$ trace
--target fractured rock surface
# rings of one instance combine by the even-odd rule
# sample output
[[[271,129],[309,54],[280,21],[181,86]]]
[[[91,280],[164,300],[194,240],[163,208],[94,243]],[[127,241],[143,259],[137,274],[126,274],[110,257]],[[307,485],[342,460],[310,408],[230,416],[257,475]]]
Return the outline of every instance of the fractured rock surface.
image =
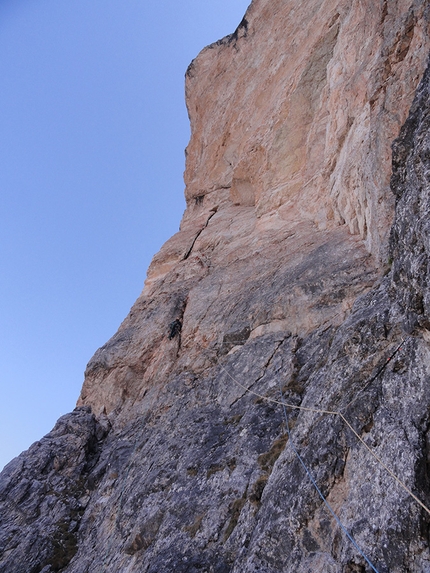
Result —
[[[186,169],[187,205],[180,232],[169,240],[152,262],[144,291],[114,337],[89,362],[78,409],[60,419],[53,431],[9,464],[0,476],[0,573],[198,572],[225,573],[361,573],[371,571],[363,553],[380,573],[430,573],[429,535],[430,515],[406,490],[430,507],[429,443],[430,413],[430,181],[430,67],[422,78],[429,49],[429,9],[426,2],[364,2],[254,0],[236,33],[203,50],[187,71],[187,99],[192,128]],[[298,451],[319,488],[362,552],[351,543],[320,498],[294,450]],[[287,404],[289,434],[281,402],[281,391]]]
[[[375,257],[383,257],[386,252],[386,239],[393,217],[393,199],[389,188],[391,145],[406,117],[416,88],[424,70],[429,49],[428,2],[405,0],[346,2],[335,0],[274,0],[270,2],[254,0],[235,34],[205,49],[190,66],[187,75],[187,100],[193,136],[187,149],[186,193],[189,209],[197,198],[203,206],[218,204],[226,195],[237,204],[254,206],[259,217],[277,210],[281,215],[312,219],[319,228],[329,228],[335,223],[345,223],[353,234],[359,234]]]

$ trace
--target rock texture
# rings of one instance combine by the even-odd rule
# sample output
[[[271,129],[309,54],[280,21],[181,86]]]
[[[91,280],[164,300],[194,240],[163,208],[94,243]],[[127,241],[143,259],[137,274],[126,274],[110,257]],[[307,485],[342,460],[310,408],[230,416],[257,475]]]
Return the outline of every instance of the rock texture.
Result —
[[[274,0],[270,1],[254,1],[235,33],[203,50],[186,73],[186,93],[192,131],[185,172],[187,207],[179,233],[170,239],[152,261],[144,291],[117,334],[90,362],[80,404],[91,404],[96,414],[121,408],[123,402],[140,401],[143,392],[163,382],[174,370],[201,372],[210,365],[201,350],[216,351],[225,336],[248,327],[253,335],[272,329],[283,329],[301,335],[325,324],[341,324],[356,297],[373,284],[388,258],[388,237],[394,213],[394,197],[389,188],[392,143],[405,120],[430,49],[428,2],[367,2]],[[176,341],[165,340],[166,325],[175,320],[183,322],[179,355]]]
[[[405,119],[427,58],[428,48],[428,4],[421,1],[367,1],[361,2],[274,0],[270,2],[254,1],[235,34],[205,49],[191,65],[187,73],[187,99],[193,136],[187,150],[186,195],[189,207],[197,197],[205,206],[216,205],[227,195],[237,205],[254,205],[258,218],[277,210],[281,216],[310,219],[321,229],[345,222],[351,233],[360,235],[371,253],[383,258],[386,252],[386,239],[393,216],[393,202],[389,187],[391,145]]]
[[[53,431],[7,466],[0,476],[0,573],[182,572],[187,573],[363,573],[373,570],[329,513],[296,454],[296,449],[332,508],[379,573],[430,573],[429,533],[430,515],[406,490],[430,507],[430,195],[430,69],[423,75],[430,46],[428,2],[254,0],[235,33],[202,51],[187,71],[187,100],[192,128],[185,173],[187,206],[180,231],[154,257],[143,292],[115,336],[91,359],[77,410],[60,419]],[[281,403],[281,392],[288,404],[286,421]]]

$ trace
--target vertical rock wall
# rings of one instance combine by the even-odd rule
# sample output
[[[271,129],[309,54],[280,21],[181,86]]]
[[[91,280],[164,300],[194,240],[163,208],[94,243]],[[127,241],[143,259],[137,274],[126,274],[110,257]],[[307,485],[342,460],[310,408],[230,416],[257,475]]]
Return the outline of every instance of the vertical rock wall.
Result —
[[[90,360],[79,404],[90,404],[96,412],[111,412],[133,403],[155,385],[162,384],[173,371],[203,372],[225,337],[248,328],[252,338],[262,332],[284,329],[301,336],[322,325],[338,325],[347,315],[355,298],[371,286],[387,264],[388,237],[394,211],[394,197],[389,188],[391,165],[391,145],[407,115],[430,48],[428,4],[424,1],[347,3],[331,0],[306,2],[254,0],[235,33],[204,49],[189,67],[186,76],[186,93],[192,133],[188,149],[185,175],[187,205],[180,232],[167,241],[150,266],[145,289],[115,337]],[[182,326],[181,336],[170,342],[165,335],[169,324],[178,319]]]
[[[430,71],[426,72],[411,103],[429,51],[427,3],[423,2],[313,2],[254,0],[236,33],[203,50],[187,72],[187,95],[192,127],[187,163],[187,206],[181,229],[153,260],[144,291],[114,337],[98,351],[88,365],[79,408],[59,420],[53,431],[6,467],[0,476],[0,573],[171,573],[309,573],[365,573],[372,570],[364,555],[379,573],[429,573],[430,489],[429,454],[430,403],[429,176]],[[352,544],[318,494],[296,451],[332,508],[357,545]],[[280,392],[288,404],[288,433]],[[391,142],[401,132],[394,146],[390,192]],[[386,265],[381,267],[380,259],[387,250]]]
[[[192,130],[192,138],[187,150],[186,193],[189,209],[196,197],[205,197],[208,204],[217,204],[227,188],[232,202],[255,206],[258,217],[276,211],[283,217],[310,217],[320,229],[346,223],[351,233],[359,234],[375,257],[383,260],[386,255],[387,236],[392,220],[394,203],[389,188],[391,145],[405,119],[426,61],[429,47],[427,6],[425,2],[393,1],[387,2],[382,0],[348,3],[331,0],[305,2],[276,0],[271,2],[254,1],[235,34],[205,49],[191,65],[187,74],[187,100]]]

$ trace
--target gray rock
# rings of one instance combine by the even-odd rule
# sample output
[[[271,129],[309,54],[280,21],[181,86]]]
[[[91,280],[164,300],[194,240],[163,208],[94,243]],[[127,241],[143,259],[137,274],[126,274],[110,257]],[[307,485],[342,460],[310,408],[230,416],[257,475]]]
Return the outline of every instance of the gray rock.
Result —
[[[107,431],[93,416],[88,407],[81,407],[60,418],[52,431],[7,465],[0,475],[1,526],[0,531],[0,572],[48,573],[64,569],[78,550],[78,527],[96,482],[89,483],[88,477],[98,460],[102,443]]]

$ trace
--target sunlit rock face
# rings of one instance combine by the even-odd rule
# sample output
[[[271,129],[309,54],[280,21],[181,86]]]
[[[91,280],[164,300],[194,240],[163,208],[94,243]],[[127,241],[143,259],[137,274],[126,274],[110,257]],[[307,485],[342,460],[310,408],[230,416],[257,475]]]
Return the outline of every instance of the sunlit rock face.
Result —
[[[204,49],[186,71],[186,91],[192,131],[185,172],[187,207],[179,230],[152,260],[143,292],[117,332],[90,360],[77,410],[60,419],[53,431],[6,467],[0,478],[0,573],[105,573],[310,573],[430,573],[429,535],[430,515],[430,287],[430,68],[424,73],[430,46],[428,1],[253,0],[237,32]],[[350,535],[349,539],[317,493],[310,475]],[[288,404],[286,420],[280,395]]]
[[[391,1],[340,2],[335,0],[300,2],[293,0],[275,0],[271,2],[254,1],[235,35],[206,48],[191,65],[187,73],[187,100],[192,129],[192,139],[187,149],[186,194],[189,212],[196,198],[204,196],[206,205],[216,205],[227,195],[234,204],[255,206],[256,216],[260,218],[275,212],[283,219],[311,219],[321,230],[345,223],[350,232],[360,236],[371,253],[380,258],[386,255],[387,237],[393,214],[393,199],[389,189],[391,145],[405,119],[427,58],[428,34],[425,2]]]
[[[156,381],[161,383],[172,369],[201,371],[211,363],[201,353],[218,347],[227,332],[248,328],[254,335],[279,328],[302,335],[323,324],[340,324],[357,296],[371,286],[387,262],[388,236],[394,213],[394,197],[390,189],[391,145],[404,121],[426,62],[429,46],[427,2],[366,2],[254,0],[235,33],[202,50],[186,72],[186,95],[192,132],[187,154],[185,177],[187,206],[179,233],[172,237],[154,258],[148,273],[145,289],[114,340],[90,362],[81,402],[109,412],[131,397],[132,401]],[[181,353],[177,353],[177,342],[166,340],[165,331],[174,319],[182,322]]]

